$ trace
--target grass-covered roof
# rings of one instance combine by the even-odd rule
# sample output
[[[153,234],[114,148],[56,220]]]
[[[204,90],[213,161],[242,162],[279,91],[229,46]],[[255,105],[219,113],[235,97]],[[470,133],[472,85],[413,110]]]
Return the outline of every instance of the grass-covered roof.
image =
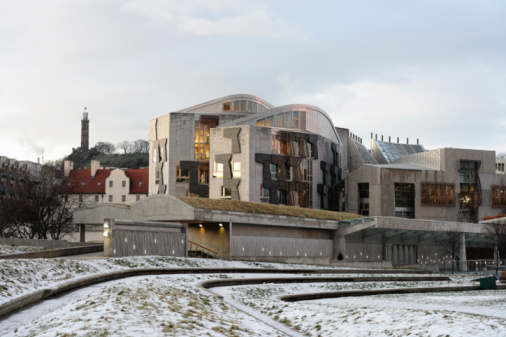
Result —
[[[356,214],[305,208],[299,207],[250,202],[224,199],[213,199],[193,197],[177,197],[182,201],[194,208],[199,209],[204,209],[259,214],[286,216],[318,219],[323,220],[332,220],[336,221],[362,218],[362,216]]]

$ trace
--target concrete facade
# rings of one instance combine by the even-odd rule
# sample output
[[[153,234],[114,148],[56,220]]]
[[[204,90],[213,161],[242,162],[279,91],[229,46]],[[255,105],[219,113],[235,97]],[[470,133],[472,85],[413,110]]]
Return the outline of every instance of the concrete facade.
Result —
[[[359,184],[368,184],[368,190],[369,216],[396,216],[396,184],[412,184],[414,188],[414,218],[448,221],[477,222],[478,218],[487,217],[504,213],[504,207],[492,205],[492,193],[495,186],[504,186],[506,182],[505,176],[496,174],[495,169],[495,153],[491,151],[445,148],[401,157],[391,164],[379,165],[363,165],[348,174],[348,211],[354,213],[360,213],[360,199]],[[441,201],[433,204],[425,200],[430,196],[424,195],[424,188],[427,184],[435,186],[446,186],[451,190],[452,200],[442,204]],[[463,174],[468,171],[462,167],[463,162],[476,163],[476,176],[469,181]],[[468,209],[472,205],[473,218],[469,218]],[[467,185],[471,185],[471,190],[467,191]],[[466,197],[470,198],[467,202],[466,206]]]
[[[343,143],[329,116],[321,109],[308,105],[291,105],[276,107],[253,95],[234,95],[225,97],[155,118],[150,121],[150,169],[149,194],[188,195],[217,199],[221,198],[248,201],[278,203],[303,207],[341,210],[345,207],[344,198],[340,186],[344,185],[345,173],[343,166],[346,162],[346,147]]]

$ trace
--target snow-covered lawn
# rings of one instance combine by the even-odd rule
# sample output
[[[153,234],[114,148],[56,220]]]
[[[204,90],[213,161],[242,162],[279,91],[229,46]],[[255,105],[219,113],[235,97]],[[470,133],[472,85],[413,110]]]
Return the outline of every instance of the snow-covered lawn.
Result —
[[[198,286],[201,281],[225,278],[275,277],[275,274],[222,274],[218,275],[175,275],[143,276],[114,281],[102,287],[97,287],[80,297],[71,293],[62,297],[60,307],[52,310],[41,309],[42,313],[28,315],[38,317],[9,336],[258,336],[280,336],[284,334],[271,327],[281,324],[293,331],[290,335],[328,336],[506,336],[506,291],[484,291],[355,297],[287,303],[278,299],[280,295],[357,289],[465,285],[477,285],[472,280],[475,276],[452,276],[449,282],[383,282],[347,283],[270,284],[213,288],[212,291],[225,297],[222,301]],[[0,261],[0,304],[25,294],[75,278],[127,268],[154,267],[201,267],[216,268],[223,267],[276,268],[323,268],[319,266],[312,266],[164,257],[131,257],[115,259],[101,259],[78,261],[54,259]],[[283,277],[300,276],[282,274]],[[247,311],[238,310],[236,306]]]
[[[26,253],[39,251],[46,250],[50,250],[54,248],[45,247],[27,246],[3,245],[0,245],[0,255],[16,254],[21,253]]]

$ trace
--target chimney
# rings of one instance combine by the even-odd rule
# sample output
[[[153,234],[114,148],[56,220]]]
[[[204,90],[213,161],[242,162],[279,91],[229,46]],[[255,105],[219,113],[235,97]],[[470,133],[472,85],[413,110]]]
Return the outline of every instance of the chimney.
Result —
[[[96,160],[92,160],[91,163],[91,177],[95,177],[97,171],[100,167],[100,162]]]
[[[383,141],[383,135],[381,135],[381,141]]]
[[[417,145],[419,145],[419,139],[417,137]]]
[[[409,144],[409,138],[407,138],[407,144]]]
[[[388,140],[389,138],[388,142],[391,142],[391,136],[389,136],[389,137]]]
[[[65,160],[64,163],[64,176],[67,177],[68,177],[71,170],[73,170],[73,162],[69,160]]]
[[[373,133],[371,131],[371,139],[373,139]]]
[[[399,143],[399,137],[397,137],[397,143]]]

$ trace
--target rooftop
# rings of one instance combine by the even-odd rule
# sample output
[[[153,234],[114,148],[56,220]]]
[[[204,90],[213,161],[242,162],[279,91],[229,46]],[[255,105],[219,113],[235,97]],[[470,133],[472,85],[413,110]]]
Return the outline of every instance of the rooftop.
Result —
[[[337,221],[361,218],[363,217],[357,214],[313,209],[290,206],[251,202],[232,200],[212,199],[192,197],[178,197],[178,199],[196,209],[216,210],[247,213],[284,216],[318,219],[323,220],[332,220]]]

